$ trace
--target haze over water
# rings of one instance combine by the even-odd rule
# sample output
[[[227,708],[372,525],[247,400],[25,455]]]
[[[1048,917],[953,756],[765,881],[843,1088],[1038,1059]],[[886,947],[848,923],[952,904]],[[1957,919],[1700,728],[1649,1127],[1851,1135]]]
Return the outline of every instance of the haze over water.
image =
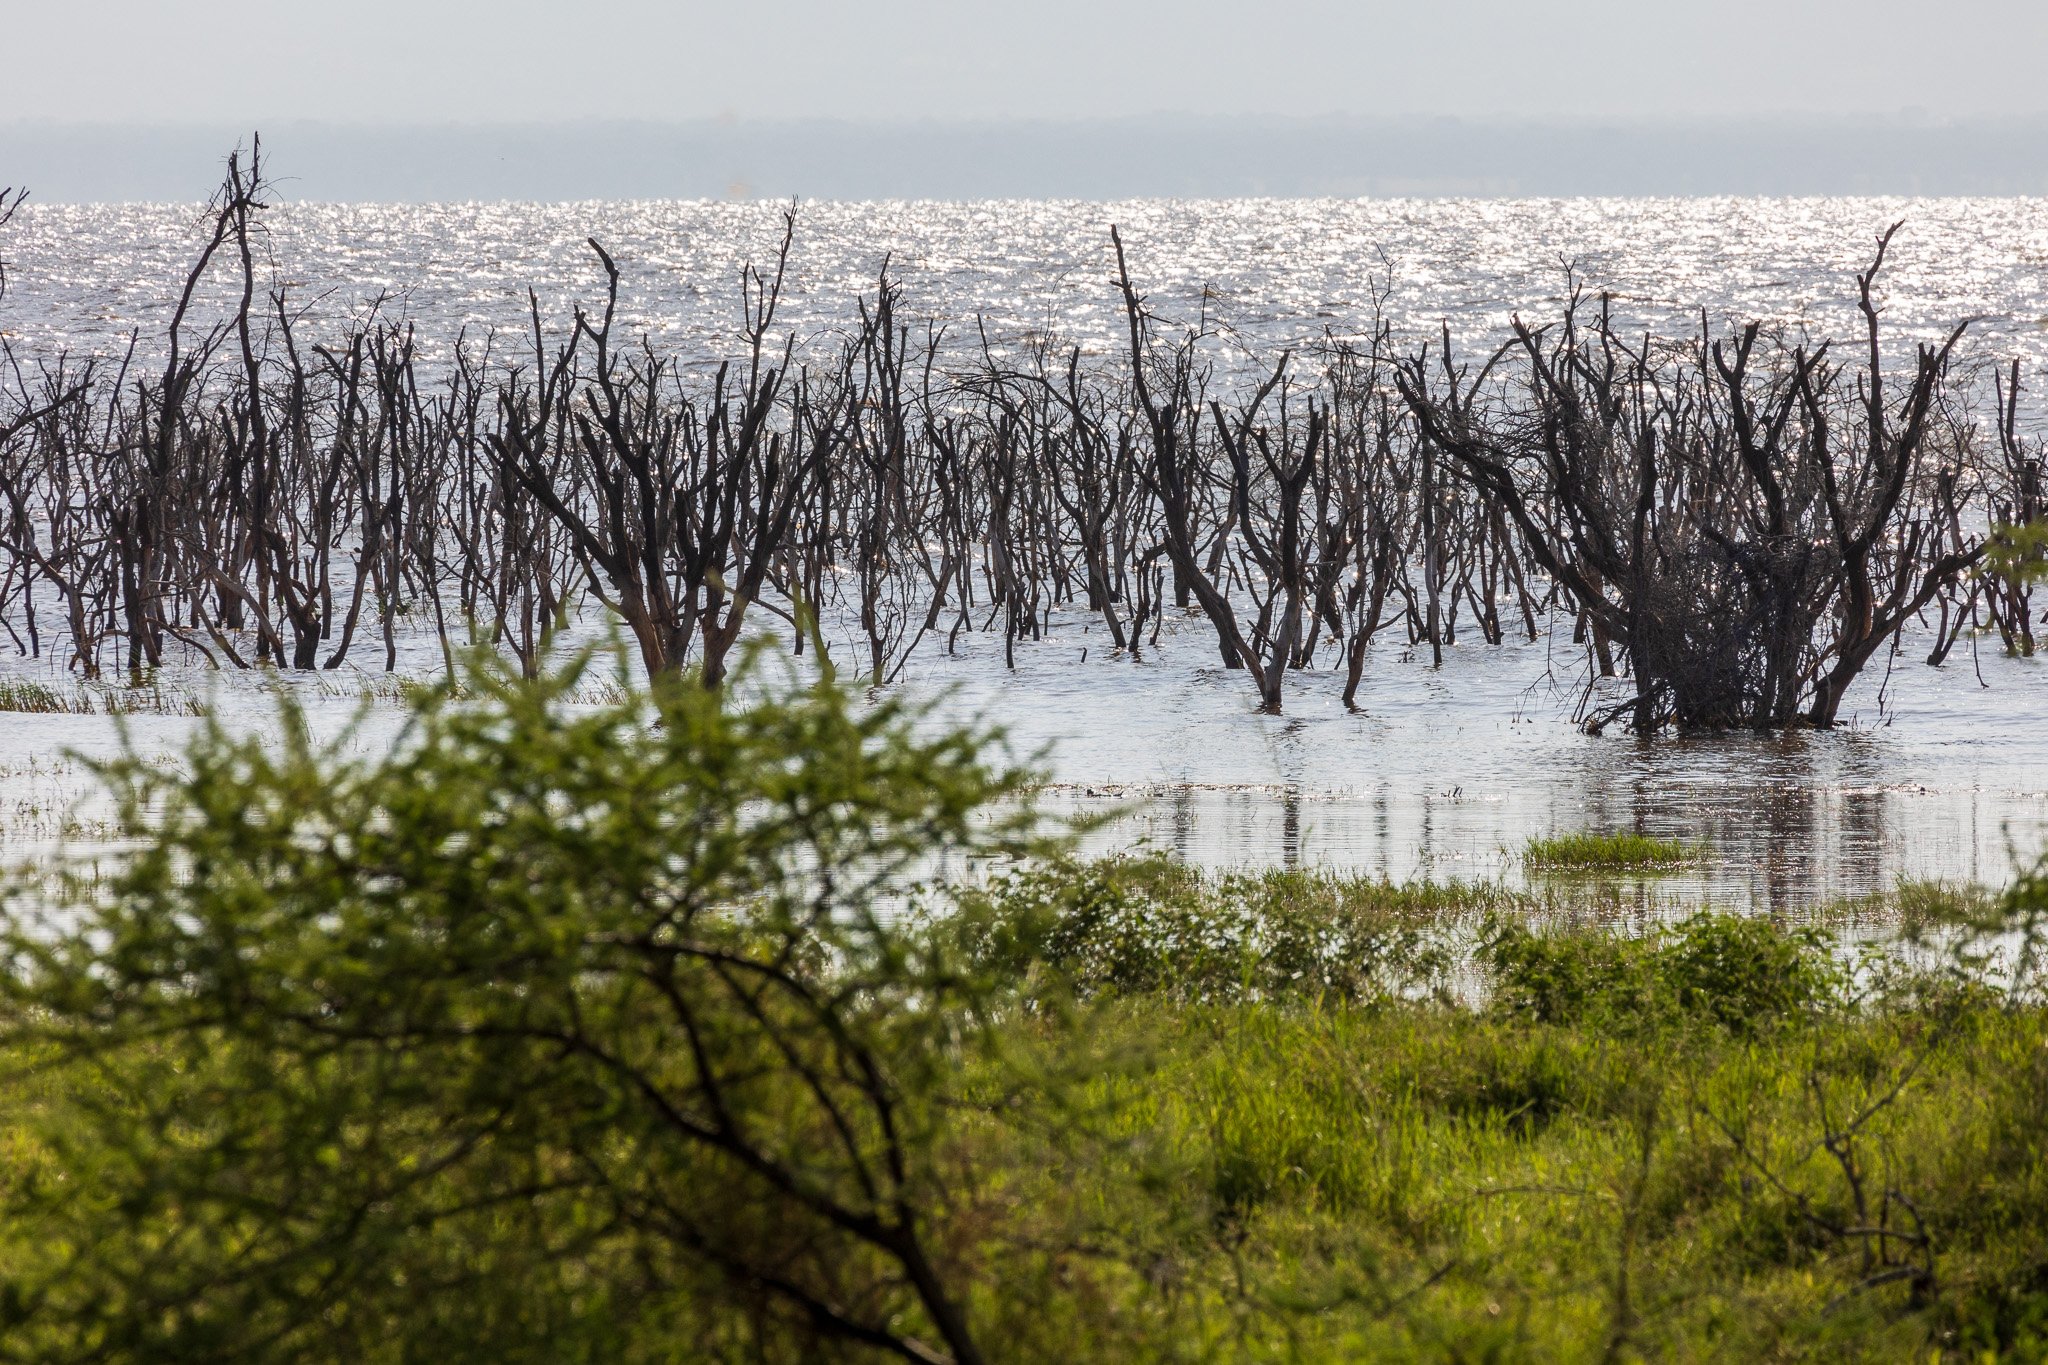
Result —
[[[1563,635],[1490,648],[1463,633],[1439,672],[1383,635],[1367,668],[1360,714],[1345,711],[1327,651],[1320,670],[1291,676],[1285,717],[1257,716],[1244,677],[1222,670],[1201,620],[1176,621],[1142,664],[1108,656],[1078,611],[1004,667],[1000,637],[927,638],[910,670],[910,687],[942,696],[945,714],[980,714],[1008,726],[1021,750],[1045,749],[1063,800],[1090,810],[1137,803],[1098,844],[1145,838],[1206,863],[1322,862],[1400,877],[1513,875],[1513,853],[1532,832],[1625,827],[1712,841],[1714,862],[1680,891],[1776,907],[1881,889],[1899,874],[2000,881],[2009,839],[2024,852],[2048,840],[2048,661],[2006,660],[1991,639],[1933,671],[1911,637],[1890,670],[1873,664],[1836,733],[1663,739],[1586,738],[1571,725],[1585,664]],[[1571,267],[1589,290],[1611,289],[1630,320],[1669,336],[1748,317],[1856,343],[1855,272],[1867,266],[1876,232],[1903,218],[1883,290],[1889,339],[1903,346],[1973,318],[1967,357],[2048,365],[2048,200],[1633,200],[1543,201],[1293,200],[804,204],[781,323],[814,340],[843,324],[886,257],[905,286],[905,314],[937,318],[964,344],[982,317],[997,347],[1048,334],[1104,355],[1123,323],[1109,280],[1108,226],[1121,225],[1139,285],[1168,319],[1208,322],[1220,375],[1271,363],[1279,348],[1370,330],[1377,297],[1400,335],[1421,339],[1447,320],[1465,354],[1491,348],[1516,312],[1537,320],[1556,312]],[[603,278],[584,238],[596,235],[622,266],[622,326],[707,364],[733,352],[740,264],[771,262],[781,223],[774,203],[587,203],[567,204],[285,206],[269,214],[269,255],[312,334],[377,299],[414,320],[428,353],[497,328],[500,352],[524,345],[529,286],[548,328],[566,327],[572,301],[595,299]],[[133,328],[154,347],[199,243],[197,206],[31,206],[3,243],[11,277],[0,326],[24,364],[65,349],[119,356]],[[97,718],[0,715],[0,775],[70,744],[104,751],[113,735]],[[144,738],[170,743],[187,721],[149,718]],[[260,695],[229,680],[236,706]]]

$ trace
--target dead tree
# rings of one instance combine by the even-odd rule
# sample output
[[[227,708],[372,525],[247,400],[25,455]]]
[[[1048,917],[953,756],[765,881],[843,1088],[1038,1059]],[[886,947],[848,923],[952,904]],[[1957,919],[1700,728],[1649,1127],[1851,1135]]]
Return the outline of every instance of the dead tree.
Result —
[[[1962,328],[1937,346],[1920,346],[1912,379],[1899,399],[1887,397],[1873,285],[1892,234],[1885,233],[1872,269],[1858,277],[1869,355],[1855,375],[1831,362],[1828,346],[1774,345],[1767,363],[1758,363],[1759,326],[1672,347],[1622,337],[1605,298],[1589,323],[1576,293],[1556,327],[1535,330],[1517,318],[1514,337],[1473,376],[1451,363],[1448,332],[1433,364],[1426,350],[1402,365],[1398,382],[1421,427],[1507,515],[1528,552],[1584,614],[1625,649],[1637,695],[1590,714],[1594,729],[1626,714],[1640,731],[1664,726],[1834,725],[1846,688],[1903,624],[1974,563],[1985,547],[1958,512],[1961,426],[1945,422],[1949,360]]]
[[[24,187],[0,187],[0,228],[4,228],[14,216],[28,196],[28,190]],[[8,264],[4,257],[0,257],[0,301],[4,301],[7,285]]]
[[[2014,358],[2005,374],[1995,376],[1998,464],[1995,471],[1996,489],[1989,508],[1993,523],[2002,528],[2035,527],[2048,520],[2048,454],[2039,440],[2027,441],[2019,431],[2020,363]],[[1992,620],[2008,652],[2030,657],[2034,652],[2033,580],[2022,574],[1998,572],[1985,575],[1983,582]]]
[[[1323,521],[1321,560],[1333,570],[1324,576],[1320,609],[1333,635],[1346,638],[1344,704],[1355,706],[1371,641],[1392,619],[1393,597],[1405,590],[1420,516],[1419,448],[1406,409],[1391,402],[1383,372],[1390,350],[1387,331],[1381,327],[1369,346],[1336,345],[1325,358],[1332,453],[1331,502]]]
[[[519,482],[566,535],[590,591],[625,622],[651,675],[679,671],[701,647],[700,675],[716,687],[804,496],[818,451],[791,452],[787,435],[771,422],[786,391],[792,341],[777,356],[767,347],[796,223],[790,211],[772,277],[747,268],[742,277],[743,334],[748,348],[742,364],[722,363],[703,394],[692,394],[673,363],[644,345],[627,360],[614,344],[619,271],[611,256],[591,240],[606,273],[607,301],[597,320],[577,308],[572,339],[551,361],[536,352],[539,392],[509,388],[500,395],[498,427],[485,437],[507,475]],[[573,439],[563,443],[549,422],[558,402],[568,404]],[[588,372],[579,368],[581,346],[590,350]]]
[[[1887,400],[1878,310],[1872,289],[1899,223],[1880,235],[1873,267],[1858,277],[1859,307],[1866,324],[1867,362],[1855,385],[1859,421],[1834,424],[1829,382],[1810,367],[1798,377],[1800,400],[1817,449],[1827,523],[1837,561],[1834,584],[1836,630],[1827,645],[1808,716],[1815,726],[1832,726],[1849,686],[1864,667],[1940,591],[1969,570],[1989,548],[1986,537],[1964,529],[1955,505],[1956,480],[1965,452],[1939,442],[1951,354],[1968,324],[1959,324],[1939,346],[1919,345],[1912,376],[1898,402]],[[1839,446],[1828,442],[1841,429]]]
[[[1120,233],[1112,226],[1111,234],[1117,262],[1116,280],[1127,320],[1131,386],[1150,446],[1149,459],[1139,466],[1145,486],[1160,508],[1163,545],[1173,569],[1177,600],[1183,590],[1193,595],[1215,631],[1224,667],[1251,670],[1263,706],[1278,695],[1279,679],[1270,680],[1216,575],[1228,529],[1219,531],[1208,547],[1214,554],[1205,561],[1200,533],[1201,486],[1207,478],[1199,443],[1205,387],[1197,371],[1193,337],[1184,338],[1161,358],[1152,335],[1153,320],[1132,282]]]
[[[1304,422],[1293,421],[1286,381],[1288,355],[1284,352],[1272,375],[1235,414],[1226,414],[1220,402],[1211,402],[1214,427],[1229,461],[1233,489],[1232,522],[1240,528],[1248,590],[1258,611],[1249,640],[1237,643],[1242,659],[1256,681],[1262,710],[1275,715],[1282,712],[1284,673],[1296,663],[1304,628],[1304,609],[1312,603],[1311,566],[1319,545],[1311,524],[1327,504],[1308,506],[1304,496],[1313,483],[1326,494],[1328,484],[1317,477],[1323,470],[1328,422],[1324,408],[1310,399]],[[1263,421],[1269,398],[1274,398],[1273,421]]]

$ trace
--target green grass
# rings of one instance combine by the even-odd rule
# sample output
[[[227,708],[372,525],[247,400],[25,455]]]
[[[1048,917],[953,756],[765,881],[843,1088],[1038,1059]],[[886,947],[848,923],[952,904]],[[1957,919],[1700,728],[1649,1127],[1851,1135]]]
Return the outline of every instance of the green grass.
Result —
[[[1655,837],[1632,832],[1600,833],[1583,831],[1528,839],[1522,857],[1526,868],[1544,871],[1652,872],[1667,871],[1698,864],[1705,853],[1700,845],[1680,840]]]
[[[1207,876],[1160,858],[1032,866],[960,895],[957,916],[934,924],[1009,989],[933,1074],[946,1124],[928,1157],[945,1190],[923,1213],[929,1246],[982,1339],[1008,1360],[1248,1361],[2041,1360],[2048,1338],[2048,1008],[1928,969],[1856,974],[1825,930],[1705,913],[1630,934],[1553,915],[1544,897],[1482,884],[1403,884],[1282,871]],[[603,1249],[521,1261],[514,1241],[489,1245],[501,1272],[449,1301],[414,1299],[390,1340],[483,1313],[501,1346],[520,1312],[557,1325],[533,1359],[881,1360],[809,1338],[719,1280],[671,1280],[644,1302],[637,1263]],[[151,1042],[98,1068],[46,1069],[31,1027],[0,1031],[21,1081],[0,1090],[0,1212],[0,1258],[30,1286],[66,1253],[37,1214],[38,1192],[62,1188],[75,1161],[122,1159],[80,1144],[111,1075],[196,1064]],[[1914,913],[1932,919],[1968,906],[1918,885]],[[595,1192],[572,1226],[602,1227],[607,1207]]]
[[[999,884],[982,907],[998,926],[1021,924],[1085,986],[1080,1006],[1019,1015],[1005,1027],[1003,1059],[964,1078],[960,1162],[981,1172],[969,1208],[1009,1222],[1010,1248],[985,1265],[976,1307],[1017,1359],[1056,1359],[1084,1342],[1096,1357],[1140,1360],[2043,1359],[2048,1340],[2048,1009],[1902,962],[1860,971],[1823,929],[1702,913],[1637,934],[1526,917],[1538,903],[1485,888],[1407,887],[1289,872],[1215,878],[1144,861],[1088,865]],[[1435,914],[1477,943],[1450,966],[1470,987],[1462,999],[1400,988],[1437,972],[1443,938],[1399,936]],[[1315,970],[1230,970],[1247,940],[1321,963]],[[1083,1078],[1051,1103],[1017,1076]],[[1920,915],[1967,910],[1920,886]],[[1216,928],[1210,955],[1165,946],[1201,942],[1205,915]],[[1316,919],[1348,926],[1332,937],[1309,932]]]
[[[2048,1235],[2048,1019],[2040,1013],[1825,1012],[1754,1037],[1696,1026],[1632,1034],[1589,1023],[1535,1024],[1491,1011],[1260,1002],[1191,1006],[1136,996],[1094,1013],[1086,1040],[1047,1028],[1036,1061],[1054,1071],[1086,1060],[1103,1071],[1072,1129],[1021,1136],[1015,1123],[987,1124],[976,1156],[1028,1244],[1090,1248],[1064,1259],[1072,1299],[984,1291],[981,1306],[1022,1358],[1058,1359],[1062,1346],[1089,1340],[1104,1358],[1285,1360],[2036,1359],[2048,1342],[2043,1246]],[[1912,1208],[1935,1230],[1926,1244],[1888,1243],[1846,1231],[1882,1216],[1912,1235]],[[1868,1111],[1840,1161],[1822,1140]],[[1026,1302],[1098,1306],[1025,1316]],[[1010,1265],[996,1284],[1030,1285],[1024,1266]],[[1871,1184],[1859,1201],[1849,1170]]]

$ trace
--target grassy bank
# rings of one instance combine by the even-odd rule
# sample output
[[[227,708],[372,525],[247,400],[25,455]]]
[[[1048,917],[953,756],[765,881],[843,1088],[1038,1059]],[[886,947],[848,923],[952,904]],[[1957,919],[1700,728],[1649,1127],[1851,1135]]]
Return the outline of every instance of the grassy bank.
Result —
[[[1017,986],[924,1083],[948,1122],[931,1130],[921,1191],[930,1246],[998,1360],[1925,1359],[2039,1358],[2048,1331],[2048,1013],[1947,973],[1847,961],[1823,933],[1705,914],[1644,937],[1592,925],[1516,928],[1529,903],[1487,887],[1404,886],[1279,873],[1210,880],[1160,861],[1055,865],[967,897],[965,956],[1012,975]],[[350,1312],[343,1357],[409,1359],[403,1341],[478,1339],[459,1359],[864,1358],[871,1353],[785,1315],[755,1287],[643,1266],[602,1242],[563,1257],[564,1228],[603,1223],[604,1198],[588,1192],[405,1250],[409,1275],[503,1277],[483,1295],[369,1297]],[[195,1057],[148,1043],[89,1067],[15,1073],[4,1118],[10,1282],[62,1286],[75,1246],[47,1240],[55,1190],[89,1161],[117,1190],[162,1177],[152,1162],[102,1146],[103,1107],[189,1086]],[[98,1338],[30,1308],[11,1324],[58,1356]],[[146,1240],[222,1236],[160,1209]],[[791,1260],[790,1228],[751,1229]],[[72,1208],[66,1216],[104,1227],[113,1211]]]
[[[1873,956],[1852,964],[1823,933],[1727,916],[1700,915],[1645,938],[1581,926],[1533,932],[1501,918],[1497,896],[1279,874],[1206,883],[1156,864],[1073,868],[1048,955],[1085,983],[1084,1021],[1014,1022],[1008,1041],[1047,1074],[1088,1077],[1062,1110],[1016,1115],[976,1126],[977,1160],[1030,1245],[1055,1249],[1037,1267],[1047,1299],[1094,1306],[1093,1316],[1019,1315],[1003,1332],[1049,1358],[1074,1341],[1117,1342],[1104,1358],[1318,1359],[2032,1359],[2048,1340],[2048,1015],[1959,977]],[[1199,904],[1217,925],[1243,925],[1264,904],[1283,909],[1260,927],[1283,953],[1308,946],[1290,923],[1329,923],[1332,903],[1373,904],[1383,947],[1369,973],[1342,981],[1304,972],[1296,989],[1210,961],[1183,975],[1139,961],[1132,924],[1151,919],[1177,940]],[[1462,1005],[1413,989],[1444,969],[1435,946],[1394,944],[1432,902],[1465,921],[1478,943],[1466,967],[1480,998]],[[1027,920],[1049,899],[1045,880],[1024,880]],[[1024,1272],[1006,1263],[997,1282],[1015,1287]]]

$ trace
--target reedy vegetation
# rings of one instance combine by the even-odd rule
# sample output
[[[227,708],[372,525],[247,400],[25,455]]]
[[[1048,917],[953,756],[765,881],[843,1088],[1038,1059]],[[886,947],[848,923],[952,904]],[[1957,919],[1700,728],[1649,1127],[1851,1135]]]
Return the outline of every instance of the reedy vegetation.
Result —
[[[999,627],[1008,645],[1041,635],[1055,606],[1094,612],[1113,649],[1136,657],[1157,643],[1168,610],[1198,610],[1267,711],[1283,707],[1290,672],[1339,666],[1354,697],[1376,636],[1440,652],[1466,634],[1536,638],[1554,609],[1585,648],[1593,675],[1632,674],[1634,696],[1585,708],[1589,724],[1764,726],[1835,723],[1848,684],[1914,620],[1932,614],[1938,659],[1973,624],[2030,653],[2035,609],[2022,577],[1980,563],[1994,528],[2039,525],[2044,508],[2042,449],[2021,433],[2018,367],[1988,377],[1959,366],[1961,330],[1900,366],[1880,336],[1879,279],[1892,233],[1857,286],[1867,326],[1854,355],[1747,327],[1666,341],[1626,336],[1605,300],[1580,297],[1471,364],[1454,359],[1451,336],[1411,349],[1375,319],[1365,334],[1267,358],[1247,388],[1218,381],[1207,321],[1186,328],[1153,315],[1115,231],[1113,289],[1127,323],[1121,353],[1098,359],[1049,340],[1005,349],[985,334],[913,317],[885,261],[837,339],[798,350],[775,322],[798,225],[792,209],[771,268],[743,272],[735,353],[707,371],[617,331],[618,264],[592,240],[605,301],[552,336],[532,295],[530,334],[458,338],[446,363],[425,364],[410,324],[375,311],[314,342],[298,304],[263,278],[261,162],[234,158],[162,344],[160,370],[133,358],[10,355],[0,405],[0,621],[23,654],[51,653],[88,678],[187,658],[229,667],[337,668],[366,649],[394,668],[401,632],[425,629],[451,657],[473,635],[533,667],[550,629],[594,602],[624,622],[650,675],[694,667],[716,684],[744,632],[783,617],[800,652],[807,609],[850,623],[866,678],[889,683],[918,648]],[[226,317],[196,317],[201,283],[221,271],[240,289]]]

